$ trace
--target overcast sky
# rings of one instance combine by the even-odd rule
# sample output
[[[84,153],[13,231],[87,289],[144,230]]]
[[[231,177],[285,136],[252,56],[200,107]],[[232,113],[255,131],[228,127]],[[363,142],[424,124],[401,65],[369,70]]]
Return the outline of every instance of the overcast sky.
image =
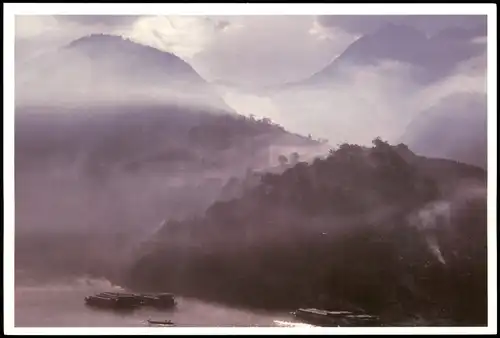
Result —
[[[219,16],[168,16],[73,15],[69,16],[16,16],[16,48],[18,58],[28,57],[91,33],[104,33],[121,34],[143,43],[174,53],[187,61],[203,76],[208,80],[221,80],[243,83],[271,84],[301,79],[320,69],[327,64],[359,36],[373,31],[383,24],[390,22],[411,25],[424,31],[429,34],[448,27],[471,27],[486,23],[485,16],[385,16],[381,15],[359,16]]]

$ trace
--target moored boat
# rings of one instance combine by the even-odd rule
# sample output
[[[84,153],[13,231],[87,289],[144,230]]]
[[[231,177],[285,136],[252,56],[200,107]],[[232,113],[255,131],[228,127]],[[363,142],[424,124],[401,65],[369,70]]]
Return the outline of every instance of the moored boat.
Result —
[[[174,295],[169,293],[157,294],[138,294],[130,293],[108,292],[104,292],[91,296],[85,297],[85,302],[87,305],[105,308],[124,309],[133,309],[142,306],[152,306],[163,309],[176,307],[176,303]]]
[[[161,325],[174,326],[174,323],[170,320],[155,320],[147,319],[148,323],[154,325]]]
[[[174,295],[169,293],[166,293],[162,294],[141,294],[137,296],[142,300],[142,305],[146,306],[150,306],[160,308],[171,308],[175,307],[177,303],[176,303]]]
[[[304,309],[302,308],[290,313],[298,319],[311,324],[323,326],[379,326],[379,318],[376,316],[364,314],[358,314],[348,311],[330,311],[311,308]]]

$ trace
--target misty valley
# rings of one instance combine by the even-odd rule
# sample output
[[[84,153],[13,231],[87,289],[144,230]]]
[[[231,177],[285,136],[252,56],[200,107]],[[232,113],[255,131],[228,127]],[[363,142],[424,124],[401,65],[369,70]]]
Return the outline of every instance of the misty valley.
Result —
[[[15,249],[16,326],[57,326],[58,315],[62,326],[132,326],[106,313],[94,315],[81,307],[86,296],[109,291],[146,295],[171,293],[180,299],[176,311],[159,313],[147,309],[125,318],[154,317],[184,325],[231,326],[275,326],[271,319],[318,324],[306,317],[328,316],[331,310],[379,317],[377,324],[346,320],[340,326],[487,326],[487,246],[486,95],[482,83],[485,46],[476,40],[487,34],[480,27],[443,29],[431,37],[408,26],[388,24],[358,38],[324,68],[302,80],[257,88],[205,80],[185,58],[114,34],[89,34],[44,53],[16,61],[15,148]],[[258,103],[266,99],[280,111],[269,115]],[[56,308],[55,301],[64,297],[67,308]],[[73,310],[80,321],[73,325],[68,313]],[[55,314],[44,323],[40,311]],[[398,41],[409,41],[412,48],[398,47]],[[235,102],[239,98],[251,96],[256,101]],[[468,87],[457,91],[456,80]],[[453,50],[453,58],[447,58],[444,51]],[[303,309],[321,309],[314,313]]]

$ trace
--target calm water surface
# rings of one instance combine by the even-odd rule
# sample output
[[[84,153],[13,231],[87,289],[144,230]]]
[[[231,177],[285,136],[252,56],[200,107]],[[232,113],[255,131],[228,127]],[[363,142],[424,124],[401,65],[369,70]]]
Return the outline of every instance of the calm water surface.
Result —
[[[104,280],[93,280],[85,278],[80,278],[63,282],[41,283],[33,280],[29,281],[16,282],[15,293],[15,327],[133,327],[148,326],[147,319],[158,320],[171,319],[177,326],[192,327],[200,326],[205,327],[247,327],[252,326],[265,327],[288,326],[303,326],[299,323],[294,323],[292,317],[285,313],[262,313],[233,308],[217,304],[209,303],[194,299],[177,298],[178,306],[176,310],[170,311],[165,311],[143,308],[127,313],[122,313],[90,308],[84,305],[84,297],[91,294],[106,291],[123,291],[120,287],[114,286]]]

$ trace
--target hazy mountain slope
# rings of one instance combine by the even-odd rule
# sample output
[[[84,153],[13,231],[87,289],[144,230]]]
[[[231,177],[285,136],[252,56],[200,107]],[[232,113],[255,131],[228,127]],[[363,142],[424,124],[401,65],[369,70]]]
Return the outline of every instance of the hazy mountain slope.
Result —
[[[325,138],[332,144],[349,142],[366,145],[377,135],[392,142],[399,142],[406,129],[408,136],[402,139],[418,152],[434,157],[444,157],[473,164],[484,165],[486,103],[486,31],[480,26],[473,29],[450,28],[429,36],[412,27],[390,24],[360,38],[347,47],[345,51],[328,65],[305,80],[269,89],[256,95],[270,101],[268,110],[276,116],[283,117],[281,123],[291,130],[305,128],[318,137]],[[436,135],[439,139],[437,130],[442,127],[442,117],[454,118],[450,111],[450,104],[445,104],[440,101],[473,102],[466,106],[477,104],[478,113],[471,111],[470,117],[463,113],[456,113],[457,120],[451,123],[445,136],[441,136],[435,147],[425,140],[427,136]],[[463,134],[460,129],[466,120],[472,125]],[[411,122],[426,119],[427,123],[416,123],[410,126]],[[423,111],[430,111],[427,118],[421,117]],[[462,149],[469,154],[475,152],[477,156],[464,155]],[[424,147],[432,147],[430,153]]]
[[[313,140],[289,133],[280,126],[264,121],[258,121],[234,115],[214,115],[192,109],[172,106],[116,107],[93,107],[82,109],[50,108],[49,113],[37,108],[25,108],[16,117],[16,162],[19,170],[29,170],[31,163],[71,164],[77,161],[91,165],[101,164],[108,168],[114,167],[123,169],[128,163],[145,164],[150,160],[163,163],[167,166],[179,161],[189,165],[198,165],[201,170],[206,159],[205,170],[211,167],[211,161],[216,166],[241,167],[243,171],[247,166],[258,167],[276,163],[278,154],[272,159],[268,153],[270,148],[301,149],[305,152],[314,151],[324,146]],[[167,156],[169,151],[173,157]]]
[[[321,70],[296,85],[319,85],[334,81],[336,77],[343,78],[342,67],[348,65],[354,66],[375,65],[380,61],[387,60],[398,62],[412,66],[412,75],[414,80],[425,83],[439,79],[449,74],[459,63],[481,54],[485,51],[485,46],[480,43],[475,43],[474,38],[486,37],[486,32],[481,26],[473,29],[450,28],[428,37],[422,32],[412,27],[403,25],[387,24],[371,34],[364,35],[350,45],[342,54]]]
[[[344,145],[324,160],[317,159],[311,166],[301,162],[281,174],[265,174],[260,184],[232,201],[214,203],[203,217],[181,222],[169,221],[147,244],[127,275],[128,284],[140,289],[163,290],[261,308],[286,308],[320,306],[333,309],[359,308],[381,314],[389,324],[401,318],[408,320],[421,316],[433,324],[441,320],[456,325],[485,325],[486,314],[486,173],[480,169],[445,160],[434,160],[416,156],[403,145],[392,147],[377,139],[373,148]]]
[[[259,122],[236,115],[228,116],[233,111],[221,100],[213,87],[198,75],[192,67],[177,56],[115,36],[97,34],[80,38],[55,51],[19,65],[16,74],[16,144],[18,155],[16,164],[21,165],[38,159],[47,162],[55,158],[69,162],[77,161],[103,165],[136,165],[147,161],[174,162],[178,161],[191,162],[202,161],[204,157],[212,157],[205,163],[234,161],[228,158],[216,158],[231,148],[241,150],[240,146],[247,144],[252,153],[268,148],[275,141],[279,147],[285,144],[316,145],[302,137],[288,133],[268,120]],[[210,155],[199,153],[212,151]]]
[[[472,94],[452,95],[442,100],[436,105],[418,115],[408,126],[402,136],[400,141],[407,144],[416,152],[425,156],[452,159],[462,162],[476,165],[486,169],[487,165],[487,107],[486,95]]]
[[[213,90],[189,65],[176,56],[114,36],[92,35],[75,41],[61,49],[16,64],[15,163],[16,213],[16,268],[29,266],[54,275],[75,272],[108,271],[108,262],[117,262],[154,229],[166,217],[182,217],[201,213],[218,198],[227,178],[241,176],[250,168],[263,168],[274,165],[280,153],[298,151],[302,153],[317,152],[323,145],[304,137],[290,133],[268,120],[259,121],[236,114],[224,104]],[[67,246],[78,240],[71,255],[66,255]],[[96,258],[90,262],[86,250],[92,250]],[[109,248],[98,245],[109,240]],[[48,240],[51,250],[43,249]]]
[[[96,34],[78,39],[63,47],[17,65],[16,70],[16,105],[31,106],[83,105],[166,104],[174,104],[202,108],[206,110],[218,110],[233,111],[218,96],[212,86],[202,79],[190,65],[175,55],[116,36]]]

